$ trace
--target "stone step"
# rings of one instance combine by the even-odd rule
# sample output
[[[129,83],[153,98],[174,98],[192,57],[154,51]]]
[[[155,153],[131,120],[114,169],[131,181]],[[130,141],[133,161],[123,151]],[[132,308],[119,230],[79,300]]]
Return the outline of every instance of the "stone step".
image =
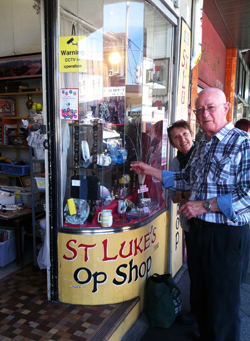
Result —
[[[117,304],[116,308],[112,312],[109,318],[104,321],[98,327],[97,331],[86,340],[88,341],[93,341],[120,340],[122,337],[133,324],[136,320],[138,316],[139,310],[139,305],[140,297],[133,298],[134,299]],[[126,323],[124,323],[126,319]]]

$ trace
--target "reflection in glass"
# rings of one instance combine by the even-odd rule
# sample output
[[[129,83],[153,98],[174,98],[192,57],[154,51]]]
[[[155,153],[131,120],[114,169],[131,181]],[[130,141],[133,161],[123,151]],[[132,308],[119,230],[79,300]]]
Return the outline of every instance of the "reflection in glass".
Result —
[[[66,41],[77,42],[75,48],[82,51],[79,57],[84,68],[76,72],[69,70],[60,73],[60,88],[79,88],[79,121],[64,120],[61,124],[61,132],[63,137],[62,174],[64,181],[62,193],[62,216],[64,226],[71,228],[101,228],[106,226],[101,212],[105,210],[112,214],[108,227],[125,226],[149,217],[165,205],[164,197],[160,182],[153,178],[144,176],[138,176],[130,171],[130,162],[140,160],[160,169],[166,168],[167,140],[164,131],[168,117],[170,102],[170,86],[171,46],[172,26],[154,8],[143,1],[122,1],[76,0],[77,7],[66,1],[61,1],[67,10],[61,8],[60,34]],[[63,208],[67,207],[69,199],[85,200],[89,206],[89,217],[83,221],[77,216],[72,218],[67,208],[67,219],[63,215]],[[98,215],[102,222],[98,222]]]

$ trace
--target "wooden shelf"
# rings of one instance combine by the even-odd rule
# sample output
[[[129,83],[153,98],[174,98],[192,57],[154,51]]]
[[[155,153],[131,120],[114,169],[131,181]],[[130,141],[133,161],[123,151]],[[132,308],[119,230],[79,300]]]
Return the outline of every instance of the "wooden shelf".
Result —
[[[0,93],[0,96],[13,96],[18,95],[16,96],[22,95],[37,94],[42,94],[42,91],[32,91],[28,92],[18,92],[4,93]]]
[[[23,111],[24,103],[26,100],[25,96],[31,96],[36,95],[40,98],[42,94],[42,91],[30,91],[26,88],[25,91],[21,92],[20,91],[16,92],[8,92],[0,93],[0,96],[8,97],[12,97],[15,98],[15,112],[16,116],[6,117],[7,116],[1,117],[0,118],[0,123],[2,123],[2,120],[9,120],[15,122],[17,125],[17,131],[19,132],[20,128],[22,124],[21,120],[28,120],[32,117],[23,116],[22,118],[20,115],[20,101],[22,104],[22,114],[25,115],[29,114],[28,108],[25,108],[25,111]],[[13,154],[12,150],[15,150],[16,158],[20,158],[21,153],[25,153],[25,151],[30,148],[28,146],[20,145],[0,145],[1,150],[5,149],[6,154],[7,152],[6,148],[9,148],[9,154]],[[32,88],[40,88],[40,86],[35,86]]]
[[[29,147],[30,146],[18,145],[0,145],[0,148],[16,148],[14,149],[18,148],[25,149]]]
[[[69,126],[73,126],[76,127],[74,126],[79,127],[77,126],[81,127],[80,126],[92,127],[93,125],[93,124],[79,123],[69,123]],[[65,121],[67,121],[66,119]],[[76,122],[78,122],[77,120]]]
[[[28,175],[30,174],[24,175],[20,175],[6,174],[2,173],[0,174],[2,178],[2,176],[6,177],[17,178],[17,177],[20,178]]]
[[[32,118],[30,117],[0,117],[0,119],[7,119],[16,120],[25,119],[26,120]]]

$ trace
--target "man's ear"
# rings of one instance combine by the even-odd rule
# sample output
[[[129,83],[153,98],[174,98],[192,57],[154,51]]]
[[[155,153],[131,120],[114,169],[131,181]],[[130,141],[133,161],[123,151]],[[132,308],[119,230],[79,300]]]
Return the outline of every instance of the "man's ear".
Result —
[[[225,111],[226,116],[230,108],[230,103],[228,102],[226,102],[224,106],[225,110]]]

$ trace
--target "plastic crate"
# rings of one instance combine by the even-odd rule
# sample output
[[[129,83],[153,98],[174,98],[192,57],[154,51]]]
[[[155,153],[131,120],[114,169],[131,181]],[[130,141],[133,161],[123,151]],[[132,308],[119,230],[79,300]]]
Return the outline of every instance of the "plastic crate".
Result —
[[[10,263],[16,259],[16,252],[15,237],[12,237],[14,238],[9,239],[4,242],[0,243],[0,267],[4,267],[6,265]],[[24,251],[24,239],[25,231],[23,231],[22,234],[22,248]]]
[[[18,176],[30,174],[30,165],[19,165],[5,164],[1,164],[1,170],[2,174],[12,175],[16,175]]]
[[[35,177],[36,182],[37,184],[37,188],[41,188],[39,189],[44,188],[45,188],[45,178],[39,177]]]

